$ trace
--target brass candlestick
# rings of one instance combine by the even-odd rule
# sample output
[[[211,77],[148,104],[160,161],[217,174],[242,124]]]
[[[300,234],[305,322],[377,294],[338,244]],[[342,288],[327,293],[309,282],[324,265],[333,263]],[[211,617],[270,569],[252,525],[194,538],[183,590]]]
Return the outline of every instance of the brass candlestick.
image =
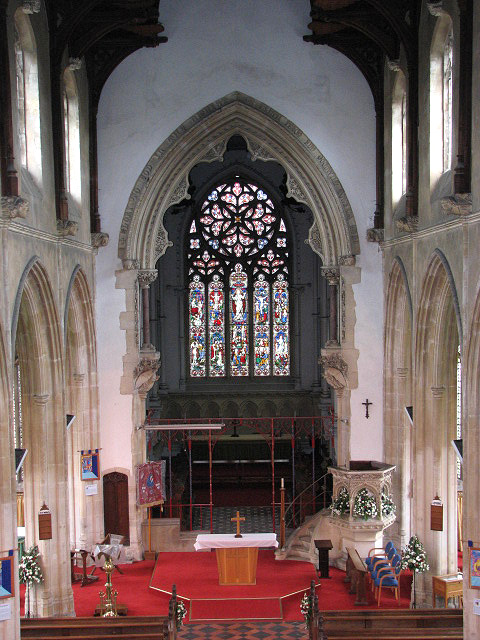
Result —
[[[106,574],[107,578],[105,585],[105,592],[101,591],[99,594],[100,598],[100,606],[103,611],[102,617],[118,617],[117,608],[117,599],[118,593],[113,587],[111,579],[111,575],[115,567],[110,557],[109,559],[108,557],[103,568]]]

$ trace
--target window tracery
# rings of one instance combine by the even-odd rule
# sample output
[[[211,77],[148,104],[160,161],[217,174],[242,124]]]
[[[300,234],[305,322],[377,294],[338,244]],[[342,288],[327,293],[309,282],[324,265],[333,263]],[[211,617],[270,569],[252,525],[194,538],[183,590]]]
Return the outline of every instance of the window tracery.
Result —
[[[190,223],[187,250],[189,288],[188,319],[190,376],[194,378],[288,376],[290,372],[290,344],[289,333],[290,311],[288,279],[289,275],[289,240],[284,219],[268,194],[256,184],[238,177],[218,185],[210,191]]]

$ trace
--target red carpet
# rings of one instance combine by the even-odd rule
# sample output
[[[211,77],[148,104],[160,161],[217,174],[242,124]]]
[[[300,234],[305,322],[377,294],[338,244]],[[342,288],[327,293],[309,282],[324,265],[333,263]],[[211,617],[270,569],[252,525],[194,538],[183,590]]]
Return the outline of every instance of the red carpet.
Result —
[[[177,585],[177,594],[181,597],[189,599],[197,599],[207,597],[211,599],[231,598],[283,597],[308,589],[312,580],[318,583],[313,565],[309,562],[285,561],[276,561],[273,551],[260,551],[258,556],[257,575],[256,585],[248,586],[219,586],[218,581],[218,572],[215,552],[169,553],[160,553],[158,557],[150,587],[170,594],[172,583]]]
[[[234,598],[232,599],[197,599],[191,600],[190,605],[189,618],[191,622],[196,621],[247,620],[282,620],[282,606],[280,598],[252,598],[244,599]]]
[[[283,619],[287,621],[299,621],[303,619],[300,610],[300,602],[304,589],[309,588],[311,579],[316,579],[312,564],[292,561],[275,561],[271,551],[259,554],[258,586],[219,587],[218,583],[215,553],[160,553],[155,577],[151,575],[155,564],[145,561],[123,566],[124,575],[114,572],[112,578],[114,588],[119,592],[118,601],[127,605],[129,615],[166,615],[168,611],[169,593],[163,593],[155,588],[149,588],[150,578],[170,592],[173,583],[177,584],[177,591],[183,596],[182,589],[188,589],[187,596],[195,600],[210,599],[277,597],[291,593],[299,587],[302,592],[281,599]],[[344,583],[345,573],[335,568],[330,568],[331,580],[323,579],[317,590],[320,610],[355,610],[355,596],[348,593],[348,585]],[[102,576],[99,580],[84,587],[78,583],[72,584],[76,616],[91,616],[99,600],[99,591],[104,588],[104,574],[97,573]],[[401,608],[409,608],[412,573],[407,572],[401,576]],[[392,591],[386,590],[382,596],[381,609],[398,609]],[[212,593],[205,585],[203,571],[190,563],[196,555],[204,566],[209,565],[209,582],[212,586]],[[370,590],[368,594],[370,605],[361,609],[377,609]],[[25,588],[21,584],[21,613],[24,614],[24,598]],[[262,558],[266,553],[267,560],[265,565]],[[164,582],[161,573],[169,577]],[[189,610],[189,602],[184,600]],[[274,588],[279,595],[272,593]]]

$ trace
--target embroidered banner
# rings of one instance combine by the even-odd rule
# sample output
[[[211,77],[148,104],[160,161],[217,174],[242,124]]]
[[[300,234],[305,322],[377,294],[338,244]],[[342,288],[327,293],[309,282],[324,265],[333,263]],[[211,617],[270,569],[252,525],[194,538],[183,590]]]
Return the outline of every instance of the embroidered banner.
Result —
[[[148,462],[137,467],[137,505],[146,507],[164,503],[165,498],[165,470],[166,462],[164,460],[158,461]]]

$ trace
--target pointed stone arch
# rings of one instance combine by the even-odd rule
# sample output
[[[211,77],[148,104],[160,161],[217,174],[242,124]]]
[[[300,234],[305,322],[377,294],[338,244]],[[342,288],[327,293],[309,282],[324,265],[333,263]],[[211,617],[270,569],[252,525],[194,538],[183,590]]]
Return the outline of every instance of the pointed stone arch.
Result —
[[[463,540],[465,545],[467,540],[478,540],[480,536],[480,523],[477,512],[480,501],[480,484],[478,474],[478,453],[480,449],[480,424],[478,418],[480,414],[480,289],[478,289],[464,357],[462,361],[462,388],[463,424],[463,488],[464,492],[463,513]],[[477,616],[465,616],[464,625],[464,631],[465,637],[478,637],[480,633],[480,622]],[[476,595],[471,589],[466,588],[463,595],[465,611],[470,610],[474,605],[473,601]]]
[[[412,442],[411,425],[404,407],[412,405],[412,304],[409,285],[405,268],[401,258],[397,256],[394,261],[387,281],[386,298],[384,345],[385,360],[384,381],[385,404],[384,409],[385,441],[385,461],[396,466],[396,473],[393,478],[393,492],[397,510],[397,518],[390,531],[398,546],[405,546],[411,533],[411,506],[409,485],[411,477],[412,463]]]
[[[447,260],[441,251],[436,250],[429,263],[422,284],[418,308],[415,342],[415,359],[416,381],[414,395],[414,423],[415,457],[413,477],[414,485],[414,528],[424,543],[429,557],[430,573],[422,575],[419,586],[420,601],[431,602],[431,575],[440,575],[457,570],[457,514],[456,457],[450,442],[456,435],[456,373],[458,346],[460,342],[461,322],[457,315],[458,303],[454,279]],[[431,501],[437,495],[442,499],[444,507],[443,533],[439,534],[430,530],[429,514]],[[423,481],[416,481],[420,476]]]
[[[66,434],[68,473],[70,536],[70,543],[75,548],[88,548],[91,541],[101,539],[100,527],[102,508],[102,493],[86,498],[80,477],[80,459],[78,451],[99,448],[100,442],[98,411],[98,396],[95,327],[91,293],[85,273],[78,265],[72,273],[67,291],[64,318],[65,366],[65,391],[66,413],[76,416]]]
[[[68,512],[66,451],[65,440],[65,415],[63,397],[63,352],[59,318],[48,274],[37,257],[30,261],[21,278],[17,296],[16,314],[12,321],[15,331],[12,336],[13,354],[18,356],[21,375],[23,428],[24,445],[29,451],[24,464],[24,480],[26,539],[27,546],[38,542],[42,560],[45,581],[34,590],[33,614],[41,616],[73,615],[74,611],[70,575],[70,562],[68,528],[56,515]],[[43,503],[47,504],[54,516],[52,520],[53,528],[51,541],[38,541],[38,513]]]
[[[150,158],[132,190],[124,215],[120,231],[118,252],[124,266],[151,270],[170,244],[163,223],[164,212],[172,205],[188,197],[188,176],[191,169],[200,162],[220,161],[231,136],[240,134],[246,141],[253,160],[276,160],[283,166],[287,174],[288,195],[309,206],[313,213],[315,222],[310,231],[308,241],[314,251],[320,255],[324,265],[337,264],[340,258],[359,254],[360,249],[355,220],[349,202],[338,178],[329,163],[319,150],[295,124],[265,104],[240,92],[233,92],[207,106],[179,126],[160,146]]]
[[[17,518],[15,484],[12,480],[15,471],[14,462],[14,449],[13,426],[11,422],[11,411],[10,407],[12,379],[7,362],[7,353],[3,329],[0,325],[0,439],[3,444],[0,450],[0,503],[2,507],[2,525],[0,529],[0,541],[1,549],[14,549],[17,545]],[[19,598],[12,598],[12,617],[2,622],[2,629],[6,638],[19,638]],[[16,560],[14,559],[14,569],[13,574],[15,595],[19,586]]]

